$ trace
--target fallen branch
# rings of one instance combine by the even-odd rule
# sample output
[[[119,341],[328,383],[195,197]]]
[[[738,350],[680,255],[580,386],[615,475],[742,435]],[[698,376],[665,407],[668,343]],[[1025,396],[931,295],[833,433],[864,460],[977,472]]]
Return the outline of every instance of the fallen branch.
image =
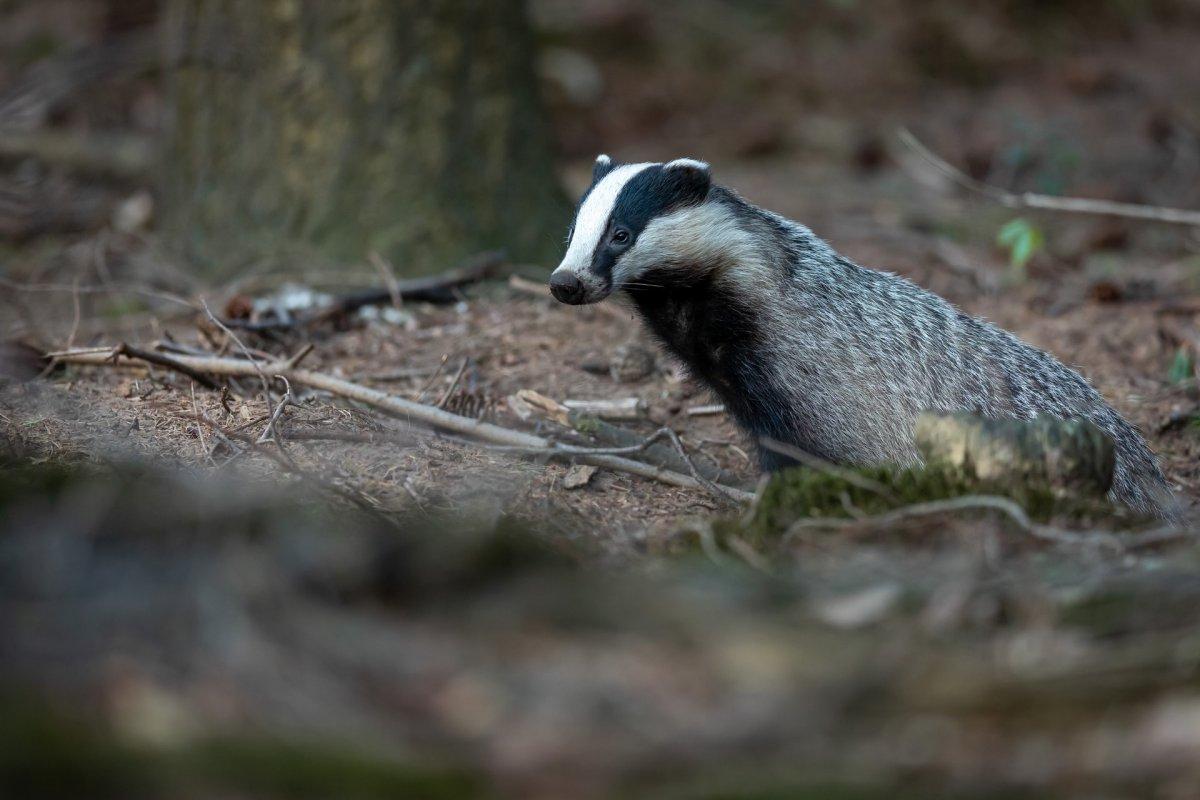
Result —
[[[659,439],[667,439],[693,478],[712,493],[740,502],[749,498],[750,494],[740,489],[721,485],[707,478],[699,471],[687,452],[677,434],[670,427],[663,427],[636,443],[627,446],[600,448],[571,445],[556,443],[550,448],[527,448],[505,447],[499,448],[512,452],[519,452],[530,455],[558,455],[593,456],[630,455],[645,453]]]
[[[285,319],[254,320],[250,319],[227,319],[222,321],[229,327],[256,332],[289,330],[320,323],[353,313],[366,306],[393,304],[398,301],[426,302],[443,304],[455,302],[459,297],[457,290],[464,286],[494,277],[506,262],[504,252],[497,251],[480,254],[461,267],[431,276],[396,281],[387,287],[365,290],[341,296],[328,305],[313,308]]]
[[[796,536],[805,529],[818,528],[833,528],[846,529],[865,526],[884,527],[913,518],[961,511],[980,510],[993,510],[1001,512],[1027,533],[1037,538],[1055,543],[1079,546],[1105,546],[1122,553],[1125,548],[1119,537],[1109,531],[1076,532],[1034,523],[1020,505],[1007,498],[994,495],[964,495],[956,498],[913,504],[878,515],[852,519],[832,518],[807,518],[797,520],[790,525],[785,535],[785,541]],[[1142,545],[1147,546],[1160,542],[1157,538]]]
[[[446,405],[460,381],[469,363],[469,359],[464,357],[461,362],[449,385],[443,393],[436,405],[437,408],[444,409]]]
[[[351,492],[302,467],[284,451],[277,440],[273,442],[279,449],[274,449],[261,440],[256,441],[252,436],[225,428],[201,411],[193,418],[198,422],[208,426],[230,449],[235,451],[235,456],[251,451],[262,455],[273,461],[279,466],[315,488],[343,498],[352,504],[369,513],[393,527],[397,527],[397,522],[387,515],[379,513],[379,503],[361,491]],[[240,442],[242,447],[234,443]]]
[[[950,164],[927,148],[907,128],[900,128],[897,133],[899,139],[929,166],[961,187],[982,195],[1009,208],[1022,208],[1118,217],[1200,227],[1200,211],[1083,198],[1061,197],[1029,192],[1015,193],[975,179]]]
[[[692,406],[686,409],[687,416],[703,416],[724,414],[726,411],[724,404],[710,404],[704,405]]]
[[[272,408],[270,389],[270,382],[260,365],[243,342],[224,324],[213,313],[202,299],[201,304],[206,316],[227,335],[229,339],[235,343],[255,370],[262,382],[264,395],[264,400],[269,418],[273,418],[275,413]]]
[[[208,389],[219,389],[219,384],[203,373],[195,370],[171,356],[157,352],[144,350],[123,343],[113,347],[71,349],[46,353],[45,357],[49,362],[66,363],[83,363],[72,359],[81,355],[98,356],[104,361],[114,361],[121,356],[140,360],[176,371]]]
[[[704,482],[690,475],[614,455],[563,451],[562,446],[546,438],[451,413],[435,407],[414,402],[319,372],[289,366],[285,360],[261,365],[235,358],[176,356],[171,361],[195,372],[233,377],[253,377],[268,373],[286,378],[293,384],[327,392],[371,406],[387,414],[420,424],[489,443],[543,451],[552,456],[573,458],[593,465],[640,476],[683,488],[694,489],[706,488]],[[115,362],[112,358],[113,349],[103,350],[86,349],[56,354],[61,362],[111,367]],[[751,500],[751,493],[730,487],[719,487],[722,495],[742,501]]]
[[[690,471],[694,468],[707,480],[717,484],[736,485],[740,479],[715,464],[702,462],[697,464],[690,458],[685,459],[672,447],[655,443],[655,438],[648,439],[637,432],[610,423],[601,419],[568,409],[562,404],[531,390],[522,390],[509,400],[510,407],[517,404],[513,411],[523,418],[535,414],[566,429],[604,445],[596,451],[603,450],[618,454],[640,453],[645,461],[676,471]]]
[[[580,414],[597,417],[602,419],[623,420],[637,420],[644,416],[645,406],[639,397],[629,397],[627,398],[591,400],[579,400],[567,399],[562,401],[562,405],[569,410]]]

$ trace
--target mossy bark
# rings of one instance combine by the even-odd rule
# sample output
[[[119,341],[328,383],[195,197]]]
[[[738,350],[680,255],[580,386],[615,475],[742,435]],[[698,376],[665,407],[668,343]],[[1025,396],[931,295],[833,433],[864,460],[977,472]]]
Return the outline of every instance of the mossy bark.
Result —
[[[1084,494],[1103,496],[1111,487],[1115,465],[1115,450],[1112,438],[1086,419],[1064,420],[1042,415],[1032,420],[992,419],[966,414],[926,414],[918,419],[915,434],[917,446],[928,464],[940,464],[962,471],[967,478],[996,484],[1020,486],[1043,485],[1060,495]]]
[[[292,262],[299,256],[335,264],[361,260],[372,250],[387,256],[402,274],[438,271],[481,249],[505,248],[513,258],[546,262],[555,256],[569,210],[555,176],[533,66],[533,46],[522,0],[345,0],[330,4],[313,0],[172,0],[167,17],[170,110],[162,178],[166,230],[193,262],[218,274],[257,260]]]

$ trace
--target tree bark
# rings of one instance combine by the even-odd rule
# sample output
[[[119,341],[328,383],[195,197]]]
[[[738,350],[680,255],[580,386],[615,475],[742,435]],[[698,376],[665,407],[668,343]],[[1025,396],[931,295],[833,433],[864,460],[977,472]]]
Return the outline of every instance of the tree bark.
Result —
[[[170,112],[162,178],[165,228],[189,258],[218,274],[255,260],[288,261],[307,257],[334,264],[360,260],[373,250],[390,259],[401,274],[425,273],[450,267],[475,252],[501,247],[518,260],[548,261],[555,256],[569,210],[556,179],[533,66],[533,47],[523,0],[172,0],[167,18]]]

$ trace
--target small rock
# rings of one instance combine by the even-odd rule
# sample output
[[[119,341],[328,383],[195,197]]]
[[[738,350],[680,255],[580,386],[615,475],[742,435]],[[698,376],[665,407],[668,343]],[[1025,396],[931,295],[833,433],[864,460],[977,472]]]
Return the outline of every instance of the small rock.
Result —
[[[153,198],[148,191],[143,190],[136,193],[120,202],[113,213],[112,222],[114,228],[124,233],[132,233],[145,229],[153,217],[154,209],[154,203]]]
[[[596,375],[606,375],[610,374],[610,366],[607,362],[596,360],[588,360],[580,363],[579,368],[584,371]]]
[[[619,382],[626,383],[635,382],[649,377],[656,370],[656,362],[654,354],[648,349],[638,344],[628,344],[617,347],[610,365],[611,378]]]
[[[575,465],[569,469],[562,481],[563,487],[568,490],[580,488],[586,486],[597,471],[597,467],[588,465]]]
[[[857,628],[877,622],[885,617],[901,597],[901,588],[893,583],[868,588],[855,592],[830,598],[818,603],[814,610],[817,617],[826,624],[836,628],[847,629]]]

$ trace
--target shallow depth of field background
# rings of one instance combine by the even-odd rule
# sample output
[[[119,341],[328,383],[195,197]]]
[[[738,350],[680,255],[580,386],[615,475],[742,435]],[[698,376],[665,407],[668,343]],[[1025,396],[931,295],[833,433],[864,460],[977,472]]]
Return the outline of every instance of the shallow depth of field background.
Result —
[[[1150,221],[1010,208],[948,180],[903,142],[903,129],[969,178],[1008,191],[1200,210],[1200,5],[1192,0],[1121,0],[499,1],[0,0],[0,795],[16,797],[644,797],[657,798],[1200,797],[1200,551],[1191,532],[1132,547],[1122,519],[1056,520],[1086,539],[1054,544],[1001,514],[971,512],[874,523],[843,493],[834,528],[774,530],[718,494],[443,436],[331,393],[239,376],[213,389],[162,366],[60,363],[46,353],[121,344],[179,355],[303,359],[308,369],[513,430],[595,445],[596,430],[563,431],[519,397],[635,402],[621,445],[669,426],[704,473],[752,492],[758,483],[751,445],[618,306],[560,307],[543,287],[597,153],[628,162],[695,156],[746,199],[804,223],[857,263],[901,274],[1076,366],[1146,437],[1189,513],[1200,495],[1200,228]],[[319,304],[466,269],[463,285],[325,314]]]

